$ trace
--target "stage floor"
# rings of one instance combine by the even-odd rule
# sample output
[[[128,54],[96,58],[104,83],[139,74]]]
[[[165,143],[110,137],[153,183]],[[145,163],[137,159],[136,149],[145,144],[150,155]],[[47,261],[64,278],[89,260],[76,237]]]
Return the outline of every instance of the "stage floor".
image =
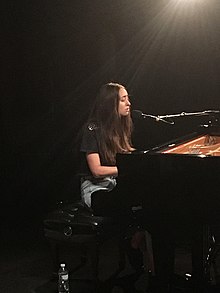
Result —
[[[14,225],[3,229],[1,239],[1,256],[0,279],[0,293],[53,293],[57,292],[57,279],[53,271],[53,261],[51,252],[51,248],[48,242],[44,237],[41,226],[34,226],[32,229]],[[115,242],[112,240],[105,243],[101,249],[100,267],[99,265],[100,272],[99,276],[103,287],[101,291],[104,293],[109,292],[108,284],[104,281],[117,269],[117,247]],[[95,292],[91,267],[89,263],[86,266],[70,275],[70,293],[86,293]],[[176,250],[176,264],[175,266],[176,274],[180,287],[174,292],[192,292],[191,288],[182,288],[181,283],[186,272],[191,273],[191,261],[190,246],[182,242]],[[120,275],[121,279],[125,285],[113,287],[112,292],[116,293],[133,292],[147,292],[149,278],[146,274],[141,275],[134,285],[135,290],[128,285],[132,278],[125,276],[129,275],[131,276],[133,272],[127,263],[125,268]],[[77,249],[69,249],[63,250],[63,261],[66,262],[69,269],[80,263],[79,252]],[[220,255],[216,259],[216,273],[212,270],[213,286],[210,292],[220,292],[219,286],[220,268]]]

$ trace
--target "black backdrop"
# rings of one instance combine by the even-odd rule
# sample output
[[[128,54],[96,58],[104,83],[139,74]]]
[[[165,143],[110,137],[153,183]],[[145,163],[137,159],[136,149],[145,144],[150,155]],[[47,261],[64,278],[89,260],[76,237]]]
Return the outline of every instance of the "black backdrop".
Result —
[[[77,132],[85,120],[99,86],[107,81],[116,81],[125,84],[132,96],[133,108],[140,109],[146,113],[157,115],[199,111],[211,109],[219,109],[220,43],[220,0],[209,1],[151,0],[118,0],[110,1],[92,0],[59,0],[27,1],[23,0],[15,2],[8,1],[2,5],[2,24],[3,32],[1,40],[2,80],[3,89],[1,97],[1,130],[2,136],[1,159],[3,184],[2,193],[2,212],[6,226],[10,219],[19,219],[23,223],[40,222],[45,212],[59,199],[71,199],[76,197],[78,186],[74,176],[76,164],[72,149]],[[175,125],[171,126],[150,120],[136,122],[134,139],[138,148],[148,148],[154,145],[182,135],[190,131],[197,125],[204,122],[197,118],[187,118],[177,120]]]

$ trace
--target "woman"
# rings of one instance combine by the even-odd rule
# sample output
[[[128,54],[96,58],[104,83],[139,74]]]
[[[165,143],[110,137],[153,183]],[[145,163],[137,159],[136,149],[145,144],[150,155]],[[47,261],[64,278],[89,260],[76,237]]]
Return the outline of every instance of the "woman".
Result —
[[[127,90],[123,85],[116,83],[108,83],[101,87],[87,123],[84,129],[81,147],[81,151],[83,155],[83,174],[81,182],[81,195],[84,202],[87,206],[91,207],[95,215],[108,216],[113,216],[121,222],[129,220],[127,216],[131,215],[131,209],[134,204],[138,204],[135,200],[132,195],[125,194],[116,187],[118,171],[116,164],[116,153],[131,153],[134,149],[131,143],[131,137],[133,126],[131,118],[131,104]],[[151,246],[147,247],[145,235],[149,240],[151,236],[143,231],[134,230],[130,240],[126,249],[131,264],[137,271],[141,270],[143,263],[143,257],[148,259],[148,268],[154,273],[154,263]],[[154,243],[156,246],[156,268],[158,292],[165,292],[168,285],[171,270],[167,270],[170,262],[169,256],[173,253],[173,248],[171,254],[168,253],[170,240],[160,238],[156,229]],[[159,291],[162,287],[165,291]]]
[[[131,143],[131,135],[133,126],[130,113],[131,108],[131,104],[127,90],[123,85],[111,82],[102,86],[98,94],[94,105],[83,133],[82,141],[80,150],[83,155],[82,164],[81,193],[82,198],[86,205],[92,208],[95,214],[107,215],[120,213],[125,210],[125,206],[120,204],[121,200],[118,198],[116,186],[116,178],[118,174],[118,170],[116,164],[116,154],[130,152],[134,150]],[[114,189],[115,192],[109,192]]]
[[[100,216],[111,216],[124,227],[128,227],[131,215],[132,201],[128,200],[128,196],[116,188],[118,171],[116,164],[116,153],[129,153],[134,150],[131,143],[131,136],[133,126],[130,113],[131,111],[131,104],[127,90],[123,85],[111,82],[102,86],[97,96],[95,103],[83,132],[82,141],[80,150],[82,155],[81,197],[85,204],[92,208],[94,214]],[[138,272],[142,271],[143,261],[142,253],[139,249],[136,239],[139,232],[131,231],[135,234],[132,236],[131,243],[128,240],[124,243],[131,266]]]

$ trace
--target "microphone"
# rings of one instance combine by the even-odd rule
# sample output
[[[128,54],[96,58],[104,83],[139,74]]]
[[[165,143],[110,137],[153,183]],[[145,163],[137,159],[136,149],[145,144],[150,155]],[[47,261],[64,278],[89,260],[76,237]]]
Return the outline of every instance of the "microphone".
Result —
[[[132,117],[136,119],[138,119],[145,118],[143,113],[139,110],[133,110],[132,113]]]
[[[158,116],[156,116],[148,114],[144,114],[142,111],[138,110],[133,110],[132,113],[132,117],[136,119],[143,119],[148,118],[146,117],[152,118],[156,120],[156,122],[160,121],[165,123],[173,125],[174,123],[174,121],[168,121],[163,119]]]

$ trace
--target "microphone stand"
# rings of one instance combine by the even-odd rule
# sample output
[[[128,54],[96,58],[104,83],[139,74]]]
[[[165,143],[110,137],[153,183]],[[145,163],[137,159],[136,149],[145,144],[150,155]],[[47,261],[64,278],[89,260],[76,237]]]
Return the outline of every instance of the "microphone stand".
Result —
[[[189,113],[185,112],[182,112],[178,114],[170,114],[154,116],[154,115],[142,113],[142,112],[138,110],[134,110],[133,112],[137,118],[148,118],[146,117],[152,118],[158,122],[159,121],[163,122],[167,124],[173,125],[174,123],[174,121],[170,121],[166,119],[175,118],[193,116],[212,116],[215,120],[215,122],[218,122],[218,118],[216,118],[217,114],[219,115],[220,114],[220,110],[207,110],[200,112],[193,112]]]
[[[143,114],[142,112],[142,117],[147,118],[145,117],[149,117],[155,119],[157,121],[161,121],[168,124],[174,124],[174,121],[168,121],[162,118],[164,117],[160,116],[155,116],[148,114]]]
[[[220,111],[218,110],[204,110],[206,111],[198,112],[192,112],[190,113],[182,112],[179,114],[164,115],[160,115],[156,116],[158,120],[173,118],[183,117],[190,116],[213,116],[216,120],[217,123],[218,119],[216,119],[216,115],[219,114],[220,114]],[[166,121],[167,123],[174,124],[174,121],[170,122],[163,120],[164,122]]]
[[[219,114],[220,112],[219,110],[207,110],[205,111],[200,112],[196,112],[190,113],[182,112],[179,114],[165,115],[161,116],[163,115],[156,116],[160,119],[169,118],[181,117],[190,116],[210,116],[212,114]]]

